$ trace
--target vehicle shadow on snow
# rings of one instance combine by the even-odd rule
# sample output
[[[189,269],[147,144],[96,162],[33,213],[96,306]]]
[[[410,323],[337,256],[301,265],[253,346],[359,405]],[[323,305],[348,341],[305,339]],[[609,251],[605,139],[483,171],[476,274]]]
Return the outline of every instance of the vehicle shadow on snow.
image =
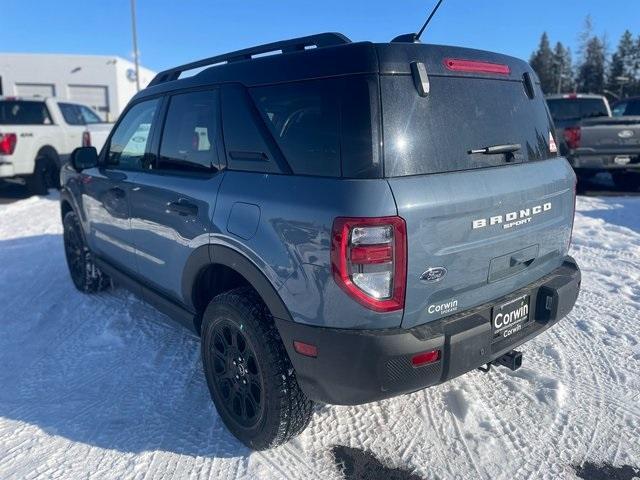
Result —
[[[149,451],[167,451],[183,455],[209,457],[248,457],[251,452],[233,437],[224,427],[210,399],[200,360],[200,340],[179,327],[171,325],[166,317],[119,287],[94,295],[83,295],[75,290],[67,273],[60,235],[40,235],[0,241],[0,284],[6,296],[0,302],[0,418],[34,425],[48,434],[106,449],[129,453]],[[15,425],[14,441],[42,433]]]

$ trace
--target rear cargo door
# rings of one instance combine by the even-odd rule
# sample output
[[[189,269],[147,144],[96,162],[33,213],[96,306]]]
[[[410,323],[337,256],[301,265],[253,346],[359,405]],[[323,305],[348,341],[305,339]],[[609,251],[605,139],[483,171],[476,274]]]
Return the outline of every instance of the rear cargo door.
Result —
[[[573,219],[575,175],[565,159],[557,156],[551,146],[552,124],[539,87],[534,94],[528,93],[521,75],[441,72],[429,75],[430,87],[427,96],[419,96],[412,75],[381,75],[385,164],[385,172],[397,203],[398,213],[407,221],[408,239],[407,291],[403,327],[408,328],[444,317],[497,299],[531,283],[560,266],[568,250]],[[489,154],[469,152],[500,145],[512,145],[508,152]]]

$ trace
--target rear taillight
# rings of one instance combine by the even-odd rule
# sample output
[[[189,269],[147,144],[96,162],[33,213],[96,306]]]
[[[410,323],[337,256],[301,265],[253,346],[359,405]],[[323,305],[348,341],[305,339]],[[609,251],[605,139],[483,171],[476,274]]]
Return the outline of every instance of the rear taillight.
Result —
[[[84,131],[82,137],[82,145],[83,147],[87,147],[91,146],[91,137],[90,132],[86,131]]]
[[[581,131],[580,127],[569,127],[564,130],[564,138],[567,144],[570,149],[575,149],[579,147],[581,138]]]
[[[453,71],[457,71],[477,73],[508,75],[510,74],[510,68],[508,65],[479,61],[446,58],[443,62],[446,68]]]
[[[17,142],[17,135],[13,133],[7,133],[3,134],[0,134],[0,155],[11,155],[14,153]]]
[[[333,223],[331,258],[334,279],[348,295],[366,307],[379,312],[389,312],[404,308],[407,261],[406,226],[404,219],[397,217],[361,218],[337,218]]]

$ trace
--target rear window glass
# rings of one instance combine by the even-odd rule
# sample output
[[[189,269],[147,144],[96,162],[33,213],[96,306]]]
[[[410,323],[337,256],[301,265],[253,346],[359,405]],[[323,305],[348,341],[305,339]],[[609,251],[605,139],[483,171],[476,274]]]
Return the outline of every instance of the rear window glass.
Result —
[[[600,99],[578,98],[573,99],[548,99],[547,101],[551,115],[554,121],[576,120],[593,117],[604,116],[609,116],[604,100]]]
[[[411,76],[382,76],[383,129],[386,176],[398,176],[437,173],[464,170],[546,159],[557,154],[550,154],[549,139],[552,126],[544,101],[539,94],[533,101],[526,95],[523,82],[490,79],[468,78],[430,75],[430,92],[425,98],[418,95]],[[486,154],[468,152],[492,146],[520,144],[520,149],[512,153]]]
[[[46,105],[42,102],[30,101],[14,101],[6,100],[0,102],[0,125],[48,125],[53,124]]]
[[[377,144],[378,133],[376,123],[377,114],[376,89],[375,79],[368,77],[349,77],[351,78],[307,81],[250,89],[256,105],[276,142],[282,151],[294,174],[337,177],[367,177],[379,175],[380,165]]]

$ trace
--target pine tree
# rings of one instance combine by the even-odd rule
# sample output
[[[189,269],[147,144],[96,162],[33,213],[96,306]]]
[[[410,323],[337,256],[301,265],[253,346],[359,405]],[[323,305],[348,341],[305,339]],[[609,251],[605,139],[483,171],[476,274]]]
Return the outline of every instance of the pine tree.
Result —
[[[576,81],[578,90],[587,93],[602,93],[605,88],[605,49],[603,41],[597,37],[592,37],[587,43],[584,52],[584,56],[579,67]]]
[[[544,32],[541,37],[540,43],[538,49],[532,55],[530,59],[530,64],[540,79],[543,92],[548,93],[554,92],[557,87],[556,84],[556,79],[554,76],[554,63],[553,52],[551,49],[548,36],[546,32]]]
[[[573,91],[574,84],[572,59],[570,49],[564,47],[564,46],[561,42],[557,42],[553,52],[553,64],[552,75],[554,79],[555,85],[553,92],[560,93]]]
[[[617,93],[622,93],[630,88],[633,89],[637,74],[638,55],[634,39],[630,31],[626,30],[623,34],[617,48],[612,57],[607,76],[607,90]]]

